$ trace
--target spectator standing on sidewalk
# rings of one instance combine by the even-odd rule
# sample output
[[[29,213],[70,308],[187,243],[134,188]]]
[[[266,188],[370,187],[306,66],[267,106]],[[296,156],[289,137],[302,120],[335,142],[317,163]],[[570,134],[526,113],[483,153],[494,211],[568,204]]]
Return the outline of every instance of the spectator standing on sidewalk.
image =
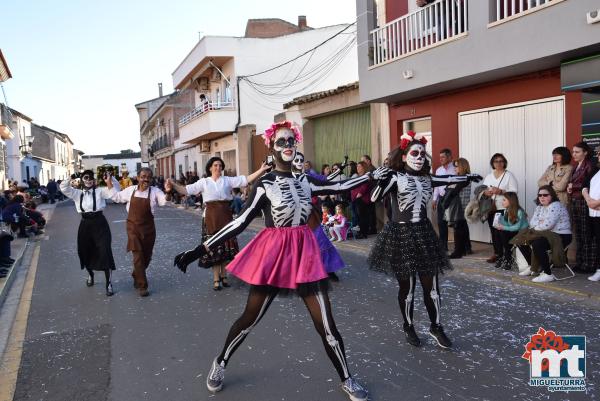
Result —
[[[446,186],[438,186],[434,190],[432,205],[433,211],[436,212],[440,242],[444,250],[448,252],[448,226],[447,221],[444,220],[444,215],[445,209],[443,206],[444,197],[446,193]],[[453,164],[451,149],[445,148],[441,150],[439,155],[440,165],[435,171],[435,175],[439,176],[442,175],[456,175],[456,170]]]
[[[150,185],[153,175],[151,168],[143,167],[138,174],[138,185],[131,186],[113,195],[112,200],[117,203],[126,203],[126,209],[128,213],[126,226],[128,239],[127,246],[127,251],[133,254],[133,270],[132,274],[134,285],[141,297],[145,297],[149,295],[146,271],[151,261],[156,235],[154,219],[154,211],[157,207],[166,205],[166,197],[163,191],[156,187]],[[110,188],[112,184],[107,182]]]
[[[593,273],[597,267],[595,264],[598,259],[598,247],[597,242],[593,239],[591,223],[589,217],[589,208],[582,194],[582,189],[589,186],[589,182],[596,172],[596,168],[592,161],[592,150],[586,142],[579,142],[573,146],[572,153],[573,160],[577,163],[576,168],[567,187],[570,199],[573,227],[576,245],[576,263],[573,270],[580,273]]]
[[[449,256],[450,259],[460,258],[466,255],[471,248],[469,228],[465,216],[465,209],[471,198],[471,183],[469,181],[462,183],[449,185],[446,190],[442,203],[438,205],[438,211],[440,206],[445,209],[444,217],[444,221],[454,229],[454,250]],[[453,162],[457,175],[463,176],[471,173],[469,163],[465,158],[460,158]]]
[[[553,162],[545,171],[538,181],[538,187],[545,185],[551,185],[556,193],[560,202],[565,206],[568,206],[569,202],[569,197],[567,192],[567,188],[573,172],[573,166],[570,164],[572,159],[570,151],[565,147],[556,147],[552,152]]]
[[[365,182],[352,190],[351,191],[351,199],[353,206],[353,212],[355,209],[358,219],[359,232],[356,236],[357,239],[364,239],[368,237],[369,231],[369,214],[368,207],[371,202],[370,193],[370,186],[369,182]],[[362,161],[357,164],[357,171],[359,177],[367,174],[367,165]]]
[[[494,252],[494,255],[487,259],[487,263],[494,263],[503,255],[502,239],[498,230],[493,225],[496,214],[503,215],[505,210],[504,205],[504,194],[507,192],[518,192],[518,183],[516,178],[511,172],[507,171],[507,160],[504,155],[500,153],[495,153],[490,160],[490,165],[493,171],[484,178],[483,185],[487,185],[487,189],[484,194],[492,198],[494,203],[492,211],[488,215],[488,225],[490,230]]]
[[[595,243],[598,248],[600,248],[600,172],[597,172],[590,181],[589,190],[588,188],[582,189],[582,194],[589,208],[589,216]],[[600,260],[597,260],[596,265],[596,273],[589,277],[588,280],[596,282],[600,281]]]

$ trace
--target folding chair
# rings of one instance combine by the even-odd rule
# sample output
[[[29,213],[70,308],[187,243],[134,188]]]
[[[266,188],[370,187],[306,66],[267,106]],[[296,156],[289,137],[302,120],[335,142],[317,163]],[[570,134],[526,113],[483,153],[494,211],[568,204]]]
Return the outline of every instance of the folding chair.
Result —
[[[556,268],[552,262],[552,251],[548,249],[548,255],[550,262],[550,268],[555,277],[557,281],[569,279],[575,277],[575,274],[571,268],[568,263],[567,254],[569,246],[568,244],[564,249],[563,251],[565,254],[565,258],[566,262],[564,266],[556,266]],[[563,268],[563,267],[567,269],[568,273],[565,277],[560,277],[555,274],[553,270],[554,269],[559,269]]]

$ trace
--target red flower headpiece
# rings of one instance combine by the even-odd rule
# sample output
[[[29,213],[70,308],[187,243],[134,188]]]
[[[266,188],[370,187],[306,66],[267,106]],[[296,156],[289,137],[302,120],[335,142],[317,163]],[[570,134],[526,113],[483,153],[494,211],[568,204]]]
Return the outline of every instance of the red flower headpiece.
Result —
[[[427,143],[427,139],[421,134],[416,133],[413,131],[409,131],[406,133],[404,133],[401,137],[400,149],[405,150],[411,142],[416,141],[420,142],[423,146]]]
[[[270,126],[264,133],[263,135],[266,146],[269,146],[271,141],[275,136],[276,132],[280,129],[284,128],[289,129],[294,133],[296,142],[298,143],[302,142],[302,135],[300,131],[296,125],[292,121],[286,121],[275,123]]]

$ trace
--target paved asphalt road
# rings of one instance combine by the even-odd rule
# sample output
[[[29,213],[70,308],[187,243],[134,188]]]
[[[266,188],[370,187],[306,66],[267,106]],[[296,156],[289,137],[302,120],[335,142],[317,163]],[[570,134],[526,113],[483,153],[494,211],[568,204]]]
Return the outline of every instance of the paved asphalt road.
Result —
[[[41,248],[18,381],[14,400],[103,400],[126,401],[149,400],[290,400],[347,400],[302,302],[296,298],[276,298],[268,313],[235,354],[228,367],[223,391],[215,395],[208,392],[204,383],[212,359],[219,351],[231,323],[242,311],[248,289],[237,280],[232,287],[219,293],[211,290],[211,273],[193,267],[185,276],[171,266],[174,254],[197,244],[199,220],[195,214],[170,207],[157,212],[157,243],[149,274],[151,296],[142,300],[132,288],[130,275],[131,257],[126,253],[125,214],[124,206],[109,205],[106,213],[111,225],[117,268],[114,277],[116,295],[107,299],[101,277],[93,288],[87,288],[77,258],[75,244],[78,219],[71,202],[58,205],[43,240],[39,241]],[[405,344],[396,298],[397,284],[389,278],[366,270],[364,254],[343,252],[347,265],[331,294],[335,319],[345,342],[350,366],[356,377],[369,388],[372,400],[532,400],[599,399],[600,310],[573,300],[550,297],[542,290],[515,286],[505,282],[453,272],[443,277],[441,287],[443,324],[456,346],[450,351],[439,349],[426,334],[428,324],[419,288],[417,292],[416,326],[425,345],[418,349]],[[588,394],[551,394],[544,389],[528,387],[529,366],[521,357],[527,340],[541,326],[561,334],[587,334],[587,362]],[[244,244],[254,232],[247,231],[239,238]]]

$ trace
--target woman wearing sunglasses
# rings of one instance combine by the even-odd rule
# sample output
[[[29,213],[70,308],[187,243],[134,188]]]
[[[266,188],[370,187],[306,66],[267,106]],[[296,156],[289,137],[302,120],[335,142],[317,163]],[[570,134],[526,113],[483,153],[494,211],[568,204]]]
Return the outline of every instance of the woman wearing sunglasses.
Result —
[[[530,228],[539,234],[551,232],[560,237],[560,245],[554,248],[551,247],[552,235],[547,235],[539,236],[530,242],[530,246],[522,245],[519,248],[531,266],[532,255],[532,251],[536,258],[542,271],[539,276],[534,278],[532,282],[551,282],[556,280],[555,276],[551,273],[548,251],[552,248],[552,254],[556,252],[560,253],[572,242],[572,235],[569,214],[564,205],[560,202],[558,197],[552,186],[546,185],[539,187],[536,202],[537,206],[535,210],[534,214],[529,223]],[[519,274],[524,276],[532,274],[531,268],[529,268]]]

